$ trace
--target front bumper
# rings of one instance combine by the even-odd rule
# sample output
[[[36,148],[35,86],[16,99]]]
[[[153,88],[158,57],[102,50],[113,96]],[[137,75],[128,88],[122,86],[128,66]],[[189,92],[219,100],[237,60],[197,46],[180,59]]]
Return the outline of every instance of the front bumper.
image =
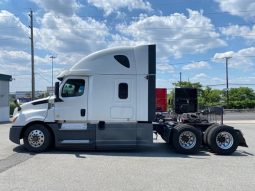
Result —
[[[22,127],[20,126],[13,126],[10,128],[9,135],[9,140],[13,142],[13,143],[20,144],[20,142]]]

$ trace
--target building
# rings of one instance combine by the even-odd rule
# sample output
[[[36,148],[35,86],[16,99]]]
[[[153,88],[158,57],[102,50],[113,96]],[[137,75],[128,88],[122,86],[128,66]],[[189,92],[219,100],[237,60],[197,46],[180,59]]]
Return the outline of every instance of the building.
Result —
[[[0,122],[9,121],[9,110],[10,112],[9,103],[9,83],[12,79],[12,76],[3,74],[0,74]]]

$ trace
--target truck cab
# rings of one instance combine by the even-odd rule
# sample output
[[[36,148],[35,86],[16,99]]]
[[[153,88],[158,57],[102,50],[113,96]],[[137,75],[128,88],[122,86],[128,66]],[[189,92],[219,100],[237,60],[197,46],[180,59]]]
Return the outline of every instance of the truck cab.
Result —
[[[102,50],[87,56],[74,65],[68,70],[62,71],[58,76],[58,81],[55,85],[55,96],[29,102],[16,108],[13,115],[13,122],[10,132],[10,140],[20,145],[20,139],[23,139],[24,145],[29,151],[41,152],[45,150],[51,145],[58,147],[65,147],[83,149],[114,149],[133,148],[139,145],[150,145],[153,141],[153,132],[152,121],[154,120],[155,108],[155,87],[156,65],[156,45],[144,45],[133,47],[121,47]]]

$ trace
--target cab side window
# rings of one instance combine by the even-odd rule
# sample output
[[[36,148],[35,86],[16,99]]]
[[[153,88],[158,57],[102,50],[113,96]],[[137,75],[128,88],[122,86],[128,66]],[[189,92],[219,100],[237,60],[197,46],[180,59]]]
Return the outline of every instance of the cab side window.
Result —
[[[75,97],[83,95],[85,87],[85,81],[82,79],[68,79],[65,83],[62,89],[61,96],[64,97]]]
[[[120,83],[118,87],[118,95],[119,99],[127,99],[128,97],[128,84],[126,83]]]

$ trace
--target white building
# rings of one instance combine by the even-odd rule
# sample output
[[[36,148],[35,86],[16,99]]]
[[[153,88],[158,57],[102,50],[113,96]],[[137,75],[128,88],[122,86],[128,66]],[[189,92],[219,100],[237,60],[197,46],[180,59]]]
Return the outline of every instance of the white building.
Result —
[[[2,74],[0,74],[0,122],[9,121],[9,82],[11,81],[12,77],[13,76]]]

